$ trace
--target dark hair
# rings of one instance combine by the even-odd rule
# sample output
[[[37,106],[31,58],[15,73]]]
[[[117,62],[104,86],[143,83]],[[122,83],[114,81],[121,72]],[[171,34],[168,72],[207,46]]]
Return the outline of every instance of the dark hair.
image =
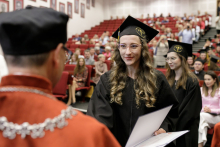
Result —
[[[43,65],[47,60],[49,56],[49,52],[44,53],[35,55],[21,55],[17,56],[11,55],[4,55],[6,62],[8,66],[25,67],[39,67]]]
[[[211,79],[216,79],[216,81],[212,87],[211,97],[215,97],[214,96],[217,90],[219,90],[219,81],[217,76],[215,72],[213,71],[207,71],[204,76],[207,75],[211,76],[213,78]],[[205,81],[203,85],[202,92],[206,95],[204,96],[208,96],[208,88],[205,83]]]

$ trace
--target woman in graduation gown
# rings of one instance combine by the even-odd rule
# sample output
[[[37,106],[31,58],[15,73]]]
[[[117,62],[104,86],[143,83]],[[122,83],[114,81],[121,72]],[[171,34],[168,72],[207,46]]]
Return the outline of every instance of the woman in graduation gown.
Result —
[[[166,60],[169,66],[167,66],[167,73],[166,77],[176,96],[179,101],[179,118],[176,125],[176,131],[189,130],[190,132],[181,137],[176,140],[176,146],[179,147],[194,147],[198,146],[198,130],[200,118],[200,112],[202,107],[201,94],[198,80],[196,76],[191,72],[187,64],[187,59],[188,55],[192,54],[192,45],[178,42],[168,41],[170,50],[168,51]]]
[[[151,58],[148,51],[147,44],[151,39],[155,37],[158,32],[130,16],[128,16],[119,29],[113,35],[114,38],[119,38],[119,44],[118,49],[114,50],[113,59],[117,64],[111,70],[102,75],[97,85],[91,98],[87,112],[87,114],[95,118],[107,126],[112,132],[121,145],[125,146],[130,135],[139,116],[152,112],[170,105],[174,105],[171,110],[161,125],[159,130],[155,132],[156,135],[161,133],[170,132],[175,130],[175,121],[178,117],[178,102],[164,75],[160,72],[154,69],[151,62]],[[148,121],[154,121],[153,119]]]

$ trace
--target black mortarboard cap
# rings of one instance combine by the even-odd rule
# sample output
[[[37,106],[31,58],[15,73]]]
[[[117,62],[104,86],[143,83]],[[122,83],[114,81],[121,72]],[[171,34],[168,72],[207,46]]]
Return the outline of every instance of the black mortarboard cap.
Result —
[[[214,38],[218,38],[217,35],[214,35]]]
[[[210,50],[213,48],[209,47],[204,48],[206,49],[201,49],[197,52],[201,54],[202,53],[207,53],[209,49]]]
[[[198,61],[202,63],[204,65],[205,64],[205,60],[200,59],[202,58],[197,58],[195,61],[195,62]]]
[[[4,54],[9,55],[31,55],[49,52],[51,50],[56,49],[57,45],[61,43],[65,44],[67,40],[67,24],[69,17],[65,14],[61,12],[58,12],[50,8],[40,8],[29,6],[25,9],[19,10],[11,12],[3,13],[0,16],[0,43],[2,47]]]
[[[211,61],[214,61],[212,62],[217,63],[218,61],[219,59],[220,61],[220,58],[214,55],[210,55],[211,59]]]
[[[220,43],[217,43],[217,46],[220,46]]]
[[[175,52],[181,55],[187,59],[188,56],[192,57],[192,44],[189,44],[180,42],[172,41],[168,40],[169,48],[168,54],[170,52]]]
[[[145,24],[130,16],[129,15],[117,30],[116,30],[112,36],[113,37],[117,39],[118,39],[122,36],[127,35],[134,35],[138,36],[143,39],[145,39],[147,43],[153,39],[159,32],[156,30]]]

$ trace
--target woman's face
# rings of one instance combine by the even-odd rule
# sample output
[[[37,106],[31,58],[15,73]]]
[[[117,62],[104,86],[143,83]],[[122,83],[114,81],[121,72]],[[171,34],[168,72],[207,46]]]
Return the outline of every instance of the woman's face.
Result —
[[[175,40],[174,35],[172,32],[170,35],[170,38],[174,38]]]
[[[75,55],[72,55],[72,58],[71,58],[74,63],[76,60]]]
[[[190,66],[191,65],[193,64],[193,58],[192,57],[188,57],[187,62]]]
[[[76,50],[75,53],[75,54],[80,55],[80,50]]]
[[[105,62],[105,55],[103,58],[102,56],[99,60],[103,62]]]
[[[220,52],[220,46],[217,46],[216,50],[219,54]]]
[[[122,59],[128,67],[129,66],[138,66],[140,61],[141,53],[141,48],[142,48],[140,40],[138,36],[134,35],[125,35],[120,38],[120,42],[119,49],[120,55]]]
[[[204,81],[207,87],[210,88],[213,86],[216,81],[216,79],[214,79],[209,75],[205,74],[204,79]]]
[[[167,54],[167,59],[166,60],[171,70],[176,70],[180,68],[181,66],[181,60],[177,54],[178,53],[172,52],[171,52]]]
[[[200,56],[201,59],[204,60],[206,59],[206,53],[201,53]]]
[[[84,59],[80,58],[82,59],[79,59],[79,66],[83,66],[84,64]]]

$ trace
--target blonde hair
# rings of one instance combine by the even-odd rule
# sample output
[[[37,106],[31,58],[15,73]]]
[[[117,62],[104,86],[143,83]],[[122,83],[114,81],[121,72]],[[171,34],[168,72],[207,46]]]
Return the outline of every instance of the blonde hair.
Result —
[[[98,58],[106,57],[102,54],[100,54],[99,53]]]
[[[145,102],[145,106],[148,107],[154,107],[154,105],[156,101],[156,96],[155,96],[157,89],[156,80],[157,82],[157,77],[154,71],[154,69],[152,65],[152,60],[150,54],[149,55],[147,44],[145,40],[140,38],[140,41],[142,45],[139,69],[136,73],[136,79],[134,82],[134,86],[135,94],[136,98],[135,98],[137,106],[138,108],[142,102],[139,101],[143,100]],[[126,82],[128,76],[127,67],[125,63],[122,59],[120,55],[119,49],[117,48],[118,49],[114,50],[112,58],[116,63],[116,64],[112,69],[110,75],[111,90],[110,95],[111,99],[110,102],[112,103],[114,102],[120,105],[123,105],[122,101],[123,89],[125,88]]]

